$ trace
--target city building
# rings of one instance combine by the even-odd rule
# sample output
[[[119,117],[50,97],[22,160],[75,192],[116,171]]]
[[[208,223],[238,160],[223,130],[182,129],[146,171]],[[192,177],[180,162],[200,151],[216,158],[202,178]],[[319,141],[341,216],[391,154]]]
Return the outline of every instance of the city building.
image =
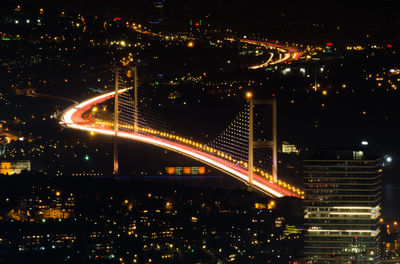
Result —
[[[380,257],[380,240],[379,219],[381,214],[382,158],[369,156],[364,149],[358,150],[331,150],[317,151],[313,159],[303,160],[303,165],[305,192],[304,206],[305,210],[304,221],[305,226],[304,251],[306,258],[306,263],[314,264],[343,263],[355,263],[360,264],[375,263]]]
[[[188,174],[197,175],[204,175],[206,171],[205,167],[199,167],[193,166],[195,167],[167,167],[165,168],[168,175],[183,175],[181,174],[190,175]]]
[[[288,143],[290,142],[284,141],[282,143],[282,152],[287,154],[294,153],[299,154],[300,152],[297,147],[293,144]]]
[[[31,169],[31,162],[28,160],[24,160],[26,161],[0,161],[0,174],[12,175],[13,174],[20,174],[23,170],[30,171]]]

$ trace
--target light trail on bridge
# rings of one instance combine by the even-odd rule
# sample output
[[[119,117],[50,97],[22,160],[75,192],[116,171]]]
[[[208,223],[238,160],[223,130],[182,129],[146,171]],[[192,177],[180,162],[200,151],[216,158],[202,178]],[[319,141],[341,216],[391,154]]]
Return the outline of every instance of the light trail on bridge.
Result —
[[[265,62],[262,63],[257,65],[251,66],[250,65],[249,69],[257,69],[266,67],[269,65],[273,65],[281,63],[288,61],[297,59],[300,57],[300,53],[297,49],[276,44],[267,42],[254,40],[244,39],[239,39],[240,42],[264,47],[271,49],[275,49],[279,52],[279,59],[274,61],[272,61],[272,56]]]
[[[229,175],[247,184],[249,179],[247,170],[238,165],[239,161],[233,160],[228,155],[204,145],[169,133],[158,131],[148,128],[139,128],[138,133],[122,131],[118,131],[118,137],[125,138],[146,143],[176,152],[204,163]],[[101,103],[114,97],[115,92],[109,92],[89,99],[75,106],[71,107],[64,112],[61,118],[62,123],[70,128],[82,130],[110,136],[114,136],[114,130],[111,122],[101,121],[93,122],[84,118],[83,114],[97,104]],[[303,198],[304,192],[280,180],[274,182],[270,176],[261,171],[263,175],[253,174],[253,187],[266,194],[273,197],[278,197],[289,196]],[[119,94],[123,93],[132,88],[119,89]],[[261,172],[256,169],[255,172]],[[212,153],[218,154],[214,156]]]
[[[270,64],[271,61],[274,56],[274,54],[272,53],[270,53],[270,58],[265,62],[259,65],[250,66],[249,69],[257,69],[261,68],[266,67]]]

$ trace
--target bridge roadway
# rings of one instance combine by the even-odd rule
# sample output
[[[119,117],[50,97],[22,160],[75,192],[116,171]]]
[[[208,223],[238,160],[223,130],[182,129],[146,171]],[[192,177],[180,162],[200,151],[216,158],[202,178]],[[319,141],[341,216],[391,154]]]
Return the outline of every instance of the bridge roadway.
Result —
[[[125,138],[146,143],[176,152],[204,163],[229,175],[247,184],[248,184],[248,171],[232,162],[211,154],[201,149],[186,144],[173,141],[170,134],[157,132],[156,135],[119,131],[117,137]],[[110,123],[106,122],[92,122],[84,118],[83,114],[97,104],[101,103],[114,97],[115,92],[110,92],[87,100],[69,108],[63,114],[60,122],[70,128],[93,132],[100,134],[114,136],[114,130]],[[254,173],[253,176],[253,188],[257,189],[262,192],[272,197],[278,197],[289,196],[303,198],[301,195],[305,193],[294,187],[280,181],[274,183],[272,180]],[[142,128],[138,131],[148,132],[154,130]],[[124,93],[128,89],[121,89],[118,93]],[[169,135],[164,138],[160,137],[164,134]],[[183,139],[176,136],[172,136],[177,139]]]
[[[249,69],[255,69],[264,68],[270,65],[273,65],[286,62],[289,61],[298,59],[300,56],[300,54],[298,50],[294,48],[276,44],[267,42],[247,39],[239,39],[240,42],[264,47],[277,50],[279,53],[279,58],[276,60],[272,60],[274,56],[272,52],[270,58],[266,61],[258,65],[250,66]]]

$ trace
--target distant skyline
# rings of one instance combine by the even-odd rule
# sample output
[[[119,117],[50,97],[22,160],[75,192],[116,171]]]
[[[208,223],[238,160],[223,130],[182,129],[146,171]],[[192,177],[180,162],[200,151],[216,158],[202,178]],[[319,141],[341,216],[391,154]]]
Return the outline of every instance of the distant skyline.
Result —
[[[400,6],[399,1],[385,0],[359,1],[314,1],[299,1],[287,0],[281,1],[277,0],[261,1],[257,0],[243,1],[215,0],[206,1],[194,0],[164,0],[165,7],[186,8],[191,6],[202,7],[199,11],[204,10],[204,6],[208,7],[209,11],[228,12],[231,7],[239,7],[243,8],[248,12],[249,10],[256,11],[260,9],[269,13],[283,11],[288,13],[286,15],[297,17],[307,16],[314,17],[323,17],[328,16],[339,21],[343,19],[365,20],[368,18],[377,18],[377,20],[384,20],[396,18],[398,9],[394,9]],[[105,0],[89,1],[67,0],[54,1],[48,0],[22,0],[20,1],[14,0],[9,2],[25,4],[44,5],[59,8],[66,8],[76,10],[82,10],[82,8],[93,11],[106,12],[104,13],[116,12],[127,16],[136,14],[136,8],[140,9],[147,6],[151,6],[156,1],[152,0],[134,0],[130,1],[118,0],[113,1]],[[211,10],[217,6],[224,7],[224,10]],[[384,16],[378,18],[379,14]],[[282,15],[277,12],[277,16]]]
[[[192,19],[198,19],[202,18],[205,23],[222,28],[228,27],[241,32],[257,32],[270,35],[271,38],[292,41],[320,40],[335,41],[356,41],[361,38],[365,41],[371,40],[400,42],[400,35],[397,29],[400,25],[400,19],[397,14],[400,9],[400,2],[387,0],[359,1],[295,1],[291,0],[281,1],[276,0],[268,1],[251,0],[247,1],[211,0],[166,0],[163,8],[164,22],[171,29],[180,27]],[[159,17],[159,10],[153,6],[156,1],[150,0],[116,1],[103,0],[93,1],[63,0],[59,1],[41,0],[23,0],[19,1],[13,0],[10,4],[24,4],[41,6],[77,12],[87,15],[95,16],[131,18],[143,24]],[[303,35],[308,28],[314,30],[314,34]]]

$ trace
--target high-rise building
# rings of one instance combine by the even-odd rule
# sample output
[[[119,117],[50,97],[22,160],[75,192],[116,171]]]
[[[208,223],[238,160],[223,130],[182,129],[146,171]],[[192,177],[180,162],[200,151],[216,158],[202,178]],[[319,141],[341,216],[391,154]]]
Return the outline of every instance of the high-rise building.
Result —
[[[326,150],[317,152],[313,158],[303,161],[305,195],[304,206],[305,210],[304,221],[305,226],[304,247],[306,262],[310,264],[351,263],[364,264],[375,263],[380,257],[379,221],[381,210],[382,167],[383,158],[368,156],[364,150],[339,151],[333,150]]]

